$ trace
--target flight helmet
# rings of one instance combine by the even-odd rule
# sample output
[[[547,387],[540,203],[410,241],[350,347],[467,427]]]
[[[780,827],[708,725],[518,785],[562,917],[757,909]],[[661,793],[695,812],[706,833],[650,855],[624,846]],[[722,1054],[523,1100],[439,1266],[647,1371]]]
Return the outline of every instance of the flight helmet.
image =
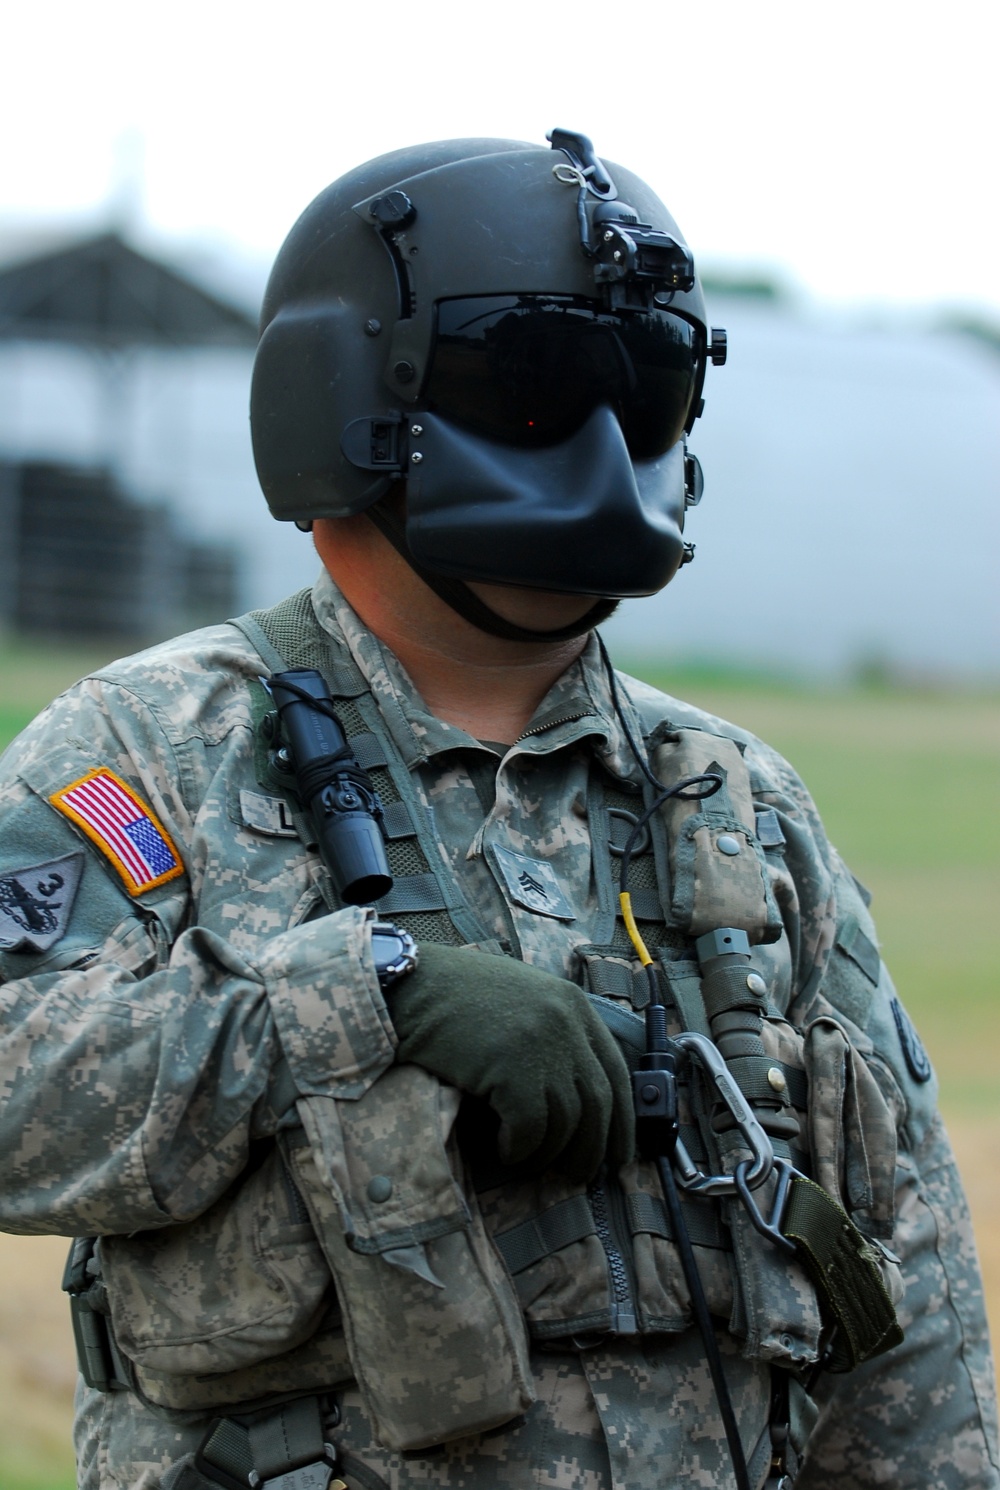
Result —
[[[586,136],[554,129],[549,148],[505,139],[462,139],[419,145],[378,157],[335,181],[301,215],[278,254],[265,294],[251,393],[251,426],[257,472],[273,516],[308,527],[314,519],[369,512],[422,577],[465,614],[466,580],[616,598],[655,594],[693,551],[682,539],[685,509],[701,499],[702,475],[686,439],[701,410],[706,363],[725,361],[725,332],[710,332],[692,257],[672,217],[646,183],[620,166],[601,162]]]

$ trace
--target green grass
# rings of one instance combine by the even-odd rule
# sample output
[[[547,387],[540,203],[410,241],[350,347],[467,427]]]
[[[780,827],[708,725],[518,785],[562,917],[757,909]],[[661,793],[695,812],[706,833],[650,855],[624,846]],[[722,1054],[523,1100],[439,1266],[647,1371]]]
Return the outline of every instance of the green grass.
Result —
[[[68,1474],[53,1478],[44,1474],[35,1474],[28,1471],[22,1474],[14,1470],[8,1470],[2,1473],[0,1480],[3,1490],[76,1490],[77,1481],[75,1471],[71,1469]]]
[[[42,642],[16,638],[0,633],[0,747],[21,729],[56,695],[80,677],[111,660],[115,653],[112,645]]]

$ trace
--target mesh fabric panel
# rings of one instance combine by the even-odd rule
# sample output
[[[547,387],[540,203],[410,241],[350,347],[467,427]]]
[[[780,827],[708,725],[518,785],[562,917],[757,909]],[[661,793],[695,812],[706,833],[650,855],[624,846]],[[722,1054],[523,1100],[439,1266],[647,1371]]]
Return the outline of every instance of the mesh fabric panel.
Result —
[[[324,635],[318,627],[311,599],[311,590],[306,588],[285,599],[269,610],[256,610],[249,613],[290,667],[313,668],[323,673],[329,666],[329,650]]]

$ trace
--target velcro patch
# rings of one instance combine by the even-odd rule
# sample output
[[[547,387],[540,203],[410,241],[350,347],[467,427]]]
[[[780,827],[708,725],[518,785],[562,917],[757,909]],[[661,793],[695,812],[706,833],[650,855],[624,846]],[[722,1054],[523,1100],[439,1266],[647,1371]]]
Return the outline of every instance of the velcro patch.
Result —
[[[757,811],[755,815],[756,835],[762,847],[767,848],[779,848],[787,843],[777,813],[772,809],[766,808]]]
[[[9,950],[44,952],[57,943],[66,931],[82,873],[84,853],[76,851],[58,859],[0,874],[0,949]]]
[[[184,873],[180,856],[167,831],[152,812],[115,773],[104,767],[91,771],[49,797],[51,804],[68,818],[104,853],[120,876],[130,895],[138,896]]]
[[[871,983],[877,986],[880,979],[881,960],[878,948],[860,927],[856,917],[850,915],[839,930],[836,944],[862,971]]]

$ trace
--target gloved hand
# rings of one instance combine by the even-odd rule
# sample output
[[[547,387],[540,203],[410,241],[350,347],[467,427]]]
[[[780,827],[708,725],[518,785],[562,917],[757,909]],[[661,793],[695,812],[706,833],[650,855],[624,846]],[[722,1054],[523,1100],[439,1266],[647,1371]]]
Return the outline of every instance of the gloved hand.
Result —
[[[388,991],[389,1010],[399,1039],[398,1061],[418,1064],[452,1086],[486,1100],[500,1119],[498,1150],[502,1162],[516,1165],[531,1159],[533,1169],[556,1165],[577,1181],[591,1180],[605,1158],[616,1168],[634,1153],[634,1117],[629,1073],[619,1047],[581,990],[570,982],[513,959],[442,945],[421,943],[419,967]]]

